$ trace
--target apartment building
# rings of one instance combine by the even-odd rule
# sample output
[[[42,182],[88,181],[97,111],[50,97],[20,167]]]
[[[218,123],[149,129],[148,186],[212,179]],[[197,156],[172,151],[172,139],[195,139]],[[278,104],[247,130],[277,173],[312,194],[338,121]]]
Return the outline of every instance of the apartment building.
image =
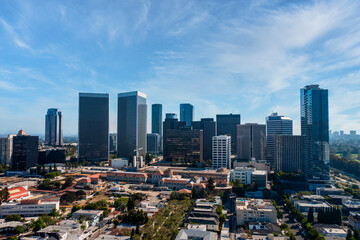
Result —
[[[54,208],[57,210],[59,210],[60,201],[44,201],[37,199],[33,199],[35,200],[25,200],[20,202],[4,203],[0,206],[0,217],[4,217],[10,215],[20,215],[26,217],[37,216],[43,214],[50,214]]]
[[[277,213],[275,208],[270,200],[258,199],[251,199],[238,198],[236,201],[236,213],[237,225],[244,225],[245,223],[252,222],[256,221],[265,222],[277,223]]]

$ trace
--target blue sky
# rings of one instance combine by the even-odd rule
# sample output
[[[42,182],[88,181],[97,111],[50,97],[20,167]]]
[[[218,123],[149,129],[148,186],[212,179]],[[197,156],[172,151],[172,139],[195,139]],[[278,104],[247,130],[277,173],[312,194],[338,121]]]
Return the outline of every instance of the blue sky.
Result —
[[[0,134],[16,133],[20,128],[31,134],[44,134],[44,116],[48,108],[59,108],[64,114],[64,135],[77,134],[78,92],[106,92],[110,94],[111,111],[110,116],[110,131],[116,132],[116,106],[117,92],[140,90],[148,95],[148,105],[162,102],[164,112],[178,112],[180,102],[191,102],[195,107],[195,118],[214,117],[218,113],[241,113],[243,122],[256,122],[263,123],[266,116],[275,111],[293,118],[295,133],[299,133],[299,89],[308,84],[318,83],[321,87],[329,89],[330,99],[330,127],[334,130],[360,130],[360,14],[360,1],[181,1],[74,1],[20,1],[6,0],[1,2],[0,13]]]

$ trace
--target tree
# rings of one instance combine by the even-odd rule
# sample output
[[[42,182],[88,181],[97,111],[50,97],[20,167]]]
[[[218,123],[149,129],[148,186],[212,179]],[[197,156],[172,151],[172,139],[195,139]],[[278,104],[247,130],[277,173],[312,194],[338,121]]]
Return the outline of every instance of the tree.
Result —
[[[120,223],[118,219],[115,219],[113,222],[114,226],[117,227],[115,226],[119,225],[119,223]]]
[[[74,177],[70,176],[69,176],[67,177],[66,177],[64,185],[63,184],[62,189],[65,189],[73,185]]]
[[[360,234],[359,230],[355,228],[354,231],[353,237],[357,240],[360,240]]]
[[[135,232],[138,236],[140,234],[139,225],[139,224],[136,225],[136,230]]]
[[[191,198],[193,199],[197,199],[198,193],[197,194],[197,189],[195,187],[192,189]]]
[[[21,221],[21,216],[19,215],[9,215],[5,217],[5,222],[16,221]]]
[[[130,240],[133,240],[134,238],[135,232],[133,228],[131,231]]]
[[[2,205],[2,203],[7,202],[8,202],[10,195],[10,194],[7,187],[3,188],[5,189],[0,190],[0,205]]]
[[[55,162],[54,165],[54,171],[57,171],[57,167]]]
[[[73,213],[83,208],[80,207],[82,206],[76,205],[74,205],[72,208],[71,213]]]
[[[58,212],[56,209],[57,208],[53,208],[50,214],[50,216],[51,216],[55,217],[60,216],[59,210]]]
[[[131,197],[130,197],[127,204],[127,210],[129,211],[134,209],[135,207],[135,203],[133,198]]]
[[[33,228],[34,231],[36,232],[40,230],[41,229],[46,227],[46,225],[43,220],[42,217],[40,217],[34,222],[32,223],[34,224],[31,224]]]
[[[216,213],[220,216],[222,214],[223,208],[221,205],[219,205],[216,210]]]
[[[315,221],[314,220],[313,208],[310,208],[308,212],[307,221],[311,223]]]
[[[214,179],[210,177],[207,183],[207,188],[209,192],[209,193],[213,193],[215,189],[215,183]]]
[[[76,192],[76,196],[78,200],[81,199],[87,198],[86,197],[86,192],[82,190],[80,190]]]
[[[353,237],[351,229],[348,229],[347,236],[346,235],[346,240],[349,240]]]
[[[24,232],[24,229],[22,225],[19,225],[14,228],[14,232],[15,234],[19,234]]]

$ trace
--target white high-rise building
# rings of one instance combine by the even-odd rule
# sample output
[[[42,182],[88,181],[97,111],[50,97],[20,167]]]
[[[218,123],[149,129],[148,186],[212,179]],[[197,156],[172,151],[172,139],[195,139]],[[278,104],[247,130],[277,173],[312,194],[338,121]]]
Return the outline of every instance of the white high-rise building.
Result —
[[[13,137],[16,135],[11,135],[11,134],[7,136],[9,137],[4,137],[0,138],[0,163],[4,165],[4,166],[9,165],[11,165],[12,156],[13,150]]]
[[[230,169],[231,167],[231,136],[223,135],[219,135],[221,136],[215,136],[213,137],[212,156],[212,165],[213,169],[224,168]]]

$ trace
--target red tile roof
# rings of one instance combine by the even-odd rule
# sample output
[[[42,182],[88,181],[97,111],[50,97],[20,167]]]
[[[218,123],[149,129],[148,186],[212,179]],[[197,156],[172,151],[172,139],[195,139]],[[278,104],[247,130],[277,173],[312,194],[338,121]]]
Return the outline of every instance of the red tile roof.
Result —
[[[10,200],[8,201],[13,200],[21,198],[28,197],[30,196],[30,193],[23,187],[16,187],[8,189],[9,193],[10,193],[9,199]]]

